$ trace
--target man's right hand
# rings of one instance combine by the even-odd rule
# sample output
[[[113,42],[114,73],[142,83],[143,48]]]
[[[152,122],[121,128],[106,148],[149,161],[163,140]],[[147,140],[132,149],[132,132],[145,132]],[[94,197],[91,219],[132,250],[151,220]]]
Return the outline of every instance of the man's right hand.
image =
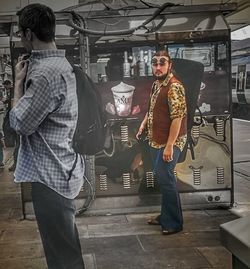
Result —
[[[26,75],[28,66],[28,60],[23,60],[19,61],[16,65],[15,70],[15,78],[16,82],[21,83],[25,80]]]
[[[24,86],[24,83],[26,76],[28,68],[28,61],[27,56],[25,60],[24,57],[25,55],[18,57],[18,62],[15,67],[15,83],[14,94],[14,98],[12,103],[12,107],[14,107],[18,101],[23,95],[24,94],[23,90]]]
[[[148,118],[147,112],[143,120],[144,121],[142,121],[138,131],[136,135],[137,140],[140,140],[140,136],[144,130],[147,124],[147,120]]]
[[[143,127],[140,127],[136,135],[137,140],[141,139],[140,138],[140,134],[141,135],[144,129]]]

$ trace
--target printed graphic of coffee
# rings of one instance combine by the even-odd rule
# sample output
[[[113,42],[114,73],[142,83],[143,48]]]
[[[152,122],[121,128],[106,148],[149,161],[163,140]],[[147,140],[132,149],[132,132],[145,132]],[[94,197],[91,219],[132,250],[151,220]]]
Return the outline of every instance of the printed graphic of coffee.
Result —
[[[125,117],[130,115],[131,111],[131,110],[133,95],[135,88],[135,87],[122,82],[116,86],[112,87],[111,90],[112,91],[115,105],[116,112],[118,116]]]

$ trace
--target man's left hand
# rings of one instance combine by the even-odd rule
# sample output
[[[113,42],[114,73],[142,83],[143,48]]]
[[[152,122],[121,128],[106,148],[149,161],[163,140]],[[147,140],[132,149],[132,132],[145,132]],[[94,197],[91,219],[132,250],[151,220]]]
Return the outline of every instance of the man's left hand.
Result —
[[[165,162],[169,162],[173,160],[173,146],[171,145],[166,145],[166,146],[163,152],[163,159]]]

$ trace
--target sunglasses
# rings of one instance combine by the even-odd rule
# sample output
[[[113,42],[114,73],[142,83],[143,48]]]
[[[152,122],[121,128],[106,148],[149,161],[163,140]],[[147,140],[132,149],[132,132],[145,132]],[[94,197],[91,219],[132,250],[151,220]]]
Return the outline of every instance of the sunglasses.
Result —
[[[165,64],[169,62],[169,60],[167,59],[162,57],[162,58],[159,59],[159,63],[157,58],[153,58],[151,62],[152,64],[152,66],[158,66],[158,65],[162,66],[167,65]]]

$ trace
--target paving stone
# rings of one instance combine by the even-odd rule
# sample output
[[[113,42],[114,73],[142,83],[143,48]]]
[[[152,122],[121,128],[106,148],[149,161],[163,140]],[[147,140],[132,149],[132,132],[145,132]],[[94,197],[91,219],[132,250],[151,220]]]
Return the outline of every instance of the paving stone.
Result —
[[[7,182],[1,182],[1,192],[5,194],[16,194],[20,192],[21,192],[21,191],[18,184],[13,184],[13,182],[5,181]]]
[[[142,254],[137,254],[132,256],[129,254],[126,255],[118,253],[114,250],[110,255],[104,255],[96,254],[96,261],[98,269],[135,269],[150,269],[154,268],[161,269],[173,269],[178,267],[181,268],[187,268],[198,269],[210,266],[206,259],[194,248],[170,248],[168,249],[160,250],[156,252],[149,252]]]
[[[41,241],[39,231],[36,229],[31,229],[24,227],[21,229],[11,230],[7,229],[3,230],[3,233],[0,239],[0,243],[4,243],[2,242],[9,243],[14,242],[17,244],[21,244],[40,243]]]
[[[214,269],[231,269],[231,267],[212,267]],[[176,267],[173,269],[190,269],[190,268]],[[211,269],[211,267],[206,267],[202,267],[202,269]]]
[[[223,216],[232,215],[232,214],[229,210],[225,209],[211,209],[207,210],[204,210],[205,213],[212,217],[218,217]]]
[[[80,240],[82,247],[82,251],[85,253],[102,253],[108,255],[114,251],[117,253],[129,253],[133,254],[135,253],[139,254],[144,252],[139,241],[138,241],[136,236],[117,236],[115,237],[109,237],[82,239]]]
[[[132,214],[126,215],[126,218],[129,223],[137,223],[146,224],[148,219],[152,218],[150,217],[155,217],[160,214],[159,213],[159,212],[155,213],[141,214]]]
[[[226,269],[231,269],[232,257],[231,253],[225,248],[221,246],[217,246],[219,247],[199,247],[197,248],[208,261],[212,266],[214,268],[218,268],[218,267]]]
[[[46,269],[47,267],[46,263],[45,258],[31,259],[30,258],[26,259],[27,258],[21,259],[14,259],[2,261],[0,261],[0,269]]]
[[[161,235],[137,235],[145,251],[155,251],[163,249],[174,248],[194,247],[211,246],[221,246],[220,240],[220,236],[219,231],[215,231],[193,232],[192,233],[183,231],[179,233],[167,236]]]
[[[239,218],[239,217],[233,214],[225,216],[219,216],[215,218],[215,220],[219,226],[220,225],[222,224],[236,219]]]
[[[219,228],[218,223],[217,223],[215,218],[207,215],[208,214],[200,214],[202,215],[197,215],[185,216],[184,214],[184,229],[187,231],[203,231],[218,230]]]
[[[219,210],[212,212],[212,214],[209,214],[209,211],[195,210],[189,210],[183,212],[184,220],[184,226],[186,231],[197,231],[214,230],[218,230],[220,224],[237,218],[238,217],[234,215],[227,210],[223,210],[219,211]],[[156,217],[160,213],[156,213],[152,214],[147,214],[141,215],[143,214],[128,215],[126,216],[128,220],[129,223],[137,223],[146,224],[148,219],[152,217]]]
[[[31,229],[37,229],[37,225],[36,221],[23,220],[17,219],[11,218],[13,219],[7,220],[1,220],[0,225],[0,229],[10,230],[23,229],[25,228],[28,232]]]
[[[80,225],[87,225],[98,224],[118,223],[126,223],[128,222],[125,215],[113,215],[109,216],[91,216],[85,217],[87,216],[82,216],[76,217],[76,223]]]
[[[23,218],[22,210],[21,208],[21,204],[20,207],[11,208],[10,212],[9,213],[8,220],[12,220],[10,219],[17,220],[22,220]]]
[[[91,254],[84,254],[83,257],[85,268],[86,269],[97,269],[95,257],[95,254],[93,253]]]
[[[11,213],[11,209],[9,208],[3,208],[5,209],[0,209],[0,219],[5,220],[3,219],[8,219]]]
[[[77,224],[78,231],[79,235],[80,238],[85,237],[85,238],[89,238],[88,226],[86,225],[81,225]]]
[[[1,251],[0,252],[0,261],[1,261],[20,258],[24,259],[25,258],[40,258],[44,257],[44,255],[43,248],[41,243],[32,243],[26,244],[22,243],[17,244],[15,240],[10,243],[0,243],[0,247]]]
[[[88,226],[88,229],[89,237],[99,237],[120,236],[130,235],[145,234],[155,234],[160,233],[160,231],[159,227],[148,227],[150,226],[146,224],[140,225],[142,224],[132,224],[134,225],[129,224],[125,224],[121,223],[122,224],[104,224],[92,225]]]

